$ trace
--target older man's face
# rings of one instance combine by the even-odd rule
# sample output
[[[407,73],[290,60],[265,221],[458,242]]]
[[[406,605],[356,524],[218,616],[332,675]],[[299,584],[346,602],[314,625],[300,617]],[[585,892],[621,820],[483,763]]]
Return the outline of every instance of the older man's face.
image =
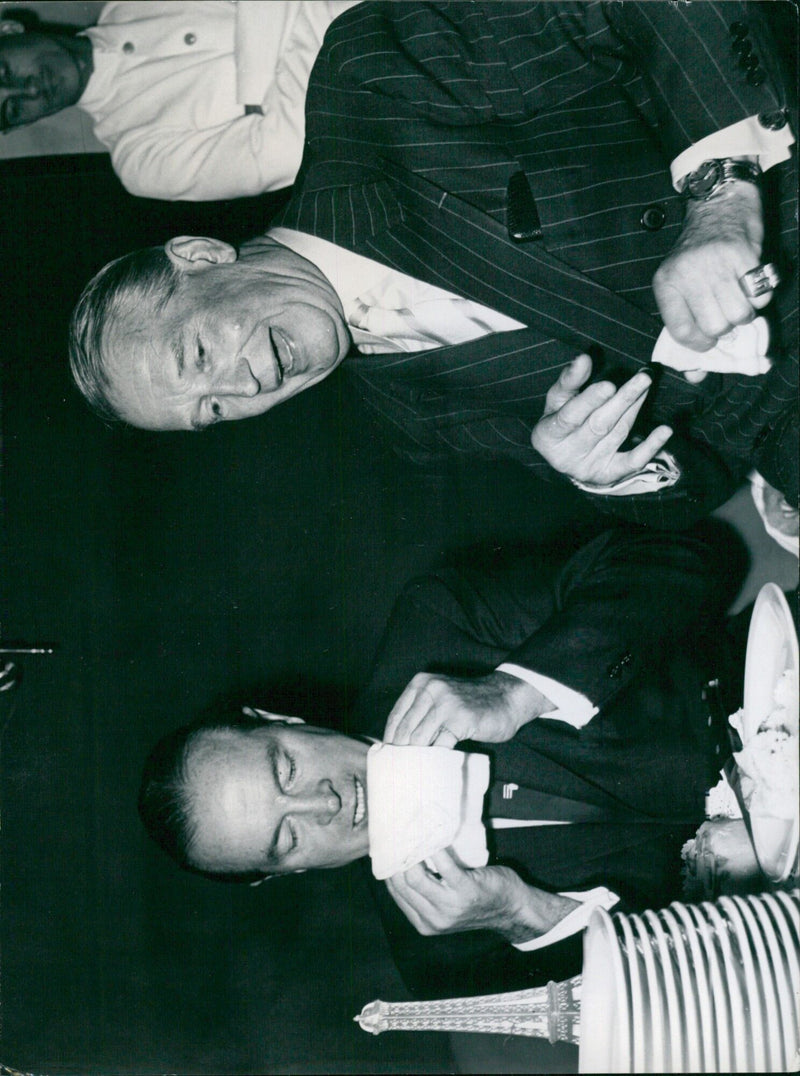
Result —
[[[346,355],[350,340],[339,299],[324,275],[310,262],[279,244],[266,245],[260,253],[238,261],[232,248],[217,241],[187,238],[167,244],[166,251],[181,276],[176,291],[159,311],[150,302],[127,308],[105,332],[104,365],[111,384],[110,398],[121,417],[133,425],[152,430],[200,430],[218,422],[257,416],[327,376]]]
[[[186,764],[186,783],[189,820],[193,835],[189,851],[193,866],[212,872],[245,872],[286,873],[299,870],[342,866],[369,853],[366,790],[366,744],[336,732],[302,724],[296,725],[267,722],[262,730],[212,730],[193,745]]]

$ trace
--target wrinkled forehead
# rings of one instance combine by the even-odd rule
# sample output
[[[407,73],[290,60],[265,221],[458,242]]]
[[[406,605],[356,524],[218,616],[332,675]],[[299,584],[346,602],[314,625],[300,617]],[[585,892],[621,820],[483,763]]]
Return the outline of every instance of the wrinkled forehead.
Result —
[[[104,371],[107,379],[110,402],[125,420],[142,427],[156,429],[183,428],[182,415],[175,410],[183,400],[177,385],[176,341],[180,332],[180,322],[172,301],[146,295],[139,298],[127,296],[119,301],[107,319],[101,345]]]

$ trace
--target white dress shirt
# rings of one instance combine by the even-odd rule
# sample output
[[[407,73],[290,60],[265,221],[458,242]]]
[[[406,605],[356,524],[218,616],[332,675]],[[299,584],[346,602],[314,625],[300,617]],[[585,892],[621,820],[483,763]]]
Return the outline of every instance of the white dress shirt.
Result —
[[[92,44],[94,70],[78,105],[94,120],[95,136],[110,149],[113,167],[129,192],[143,197],[191,200],[211,200],[253,195],[291,185],[301,161],[305,129],[305,98],[310,72],[330,22],[356,0],[199,0],[151,3],[147,0],[115,0],[106,4],[96,26],[83,31]],[[259,106],[263,113],[245,114],[245,105]]]

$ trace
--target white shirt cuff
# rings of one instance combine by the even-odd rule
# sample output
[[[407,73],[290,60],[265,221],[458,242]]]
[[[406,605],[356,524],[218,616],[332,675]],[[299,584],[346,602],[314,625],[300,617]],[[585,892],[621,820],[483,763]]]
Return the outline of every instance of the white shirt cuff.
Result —
[[[593,716],[598,713],[598,707],[582,694],[550,678],[513,663],[502,663],[496,670],[516,677],[528,683],[548,698],[554,705],[554,709],[538,716],[544,718],[559,720],[579,729],[585,726]]]
[[[638,473],[604,486],[584,483],[572,478],[571,483],[582,491],[596,495],[613,496],[625,496],[654,492],[674,485],[680,477],[680,469],[674,456],[663,448]]]
[[[796,141],[788,123],[778,130],[773,130],[763,127],[755,115],[727,127],[704,138],[690,146],[675,158],[670,167],[673,185],[676,190],[681,190],[684,177],[697,168],[703,161],[729,157],[755,157],[764,172],[790,157],[790,146]]]
[[[514,944],[515,949],[527,952],[543,948],[578,933],[586,927],[593,911],[599,907],[609,910],[619,901],[619,897],[606,887],[598,887],[583,893],[575,892],[565,892],[558,895],[580,902],[578,907],[568,914],[546,933],[530,941]]]

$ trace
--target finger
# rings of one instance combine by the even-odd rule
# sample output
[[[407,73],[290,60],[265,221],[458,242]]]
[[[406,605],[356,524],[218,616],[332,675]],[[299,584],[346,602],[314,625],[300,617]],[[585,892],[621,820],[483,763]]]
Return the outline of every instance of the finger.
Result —
[[[666,286],[656,292],[659,309],[664,324],[675,340],[697,351],[706,351],[714,345],[717,336],[708,336],[697,323],[695,314],[683,294],[672,286]]]
[[[547,393],[544,414],[546,415],[558,410],[579,391],[591,375],[592,365],[590,357],[584,353],[576,357],[569,365],[564,368],[555,383]]]
[[[428,857],[428,861],[441,876],[444,883],[455,888],[461,885],[469,873],[458,861],[451,849],[447,848]]]
[[[755,310],[748,298],[744,293],[737,278],[733,277],[727,279],[715,281],[713,286],[715,299],[724,318],[730,327],[719,334],[724,335],[730,328],[748,323],[754,319],[756,315]]]
[[[672,429],[668,426],[663,425],[656,428],[642,442],[629,452],[624,453],[629,470],[633,473],[642,469],[666,443],[672,435]]]
[[[433,746],[448,748],[453,748],[459,741],[459,737],[447,727],[441,726],[431,742]]]
[[[410,736],[416,726],[427,714],[432,704],[432,700],[427,687],[409,685],[394,707],[388,718],[383,741],[401,745],[410,743]]]
[[[614,435],[626,418],[630,418],[630,425],[643,404],[652,382],[650,375],[645,371],[639,371],[616,391],[605,403],[598,407],[588,416],[587,425],[590,431],[598,438]]]
[[[418,690],[411,682],[403,691],[392,708],[387,718],[383,738],[385,742],[393,742],[393,738],[397,727],[412,703],[418,694]]]
[[[647,395],[646,390],[620,415],[615,424],[605,435],[594,435],[600,437],[587,458],[589,462],[593,461],[602,465],[604,461],[608,464],[629,436]],[[628,465],[626,461],[627,453],[622,453],[617,461],[616,466],[608,467],[606,481],[612,481],[619,477],[625,477]]]
[[[558,439],[573,435],[575,431],[582,427],[593,413],[613,398],[615,391],[614,385],[610,382],[598,382],[590,386],[566,403],[549,417],[549,433],[551,437]]]
[[[424,717],[418,721],[409,736],[408,743],[415,746],[431,746],[437,743],[438,736],[448,731],[442,711],[442,705],[435,705],[430,706]]]

